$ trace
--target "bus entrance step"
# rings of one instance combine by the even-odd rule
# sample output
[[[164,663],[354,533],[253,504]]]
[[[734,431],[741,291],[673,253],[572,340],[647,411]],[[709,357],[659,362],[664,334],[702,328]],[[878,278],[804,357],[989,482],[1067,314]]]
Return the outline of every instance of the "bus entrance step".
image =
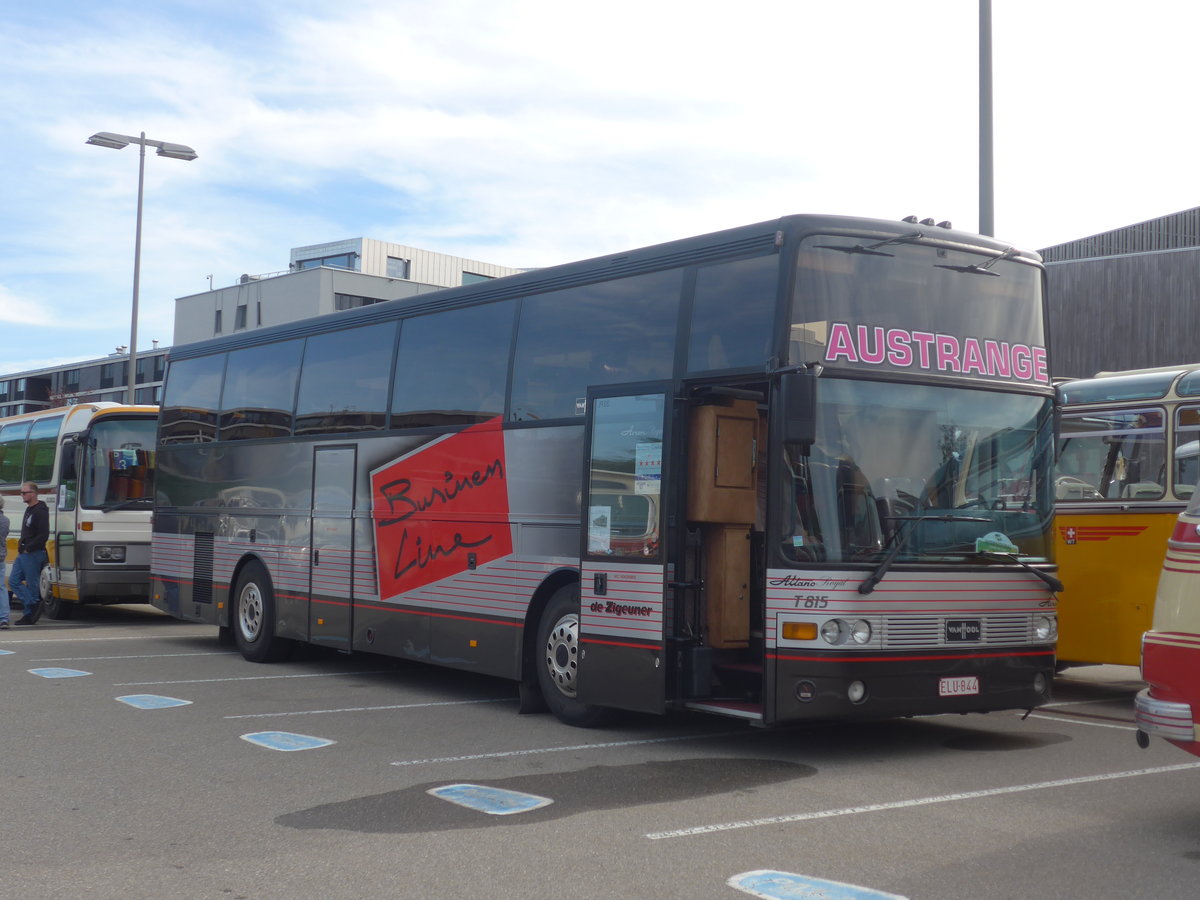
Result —
[[[761,723],[763,718],[762,705],[751,701],[707,699],[705,700],[689,701],[684,704],[687,709],[736,718]]]

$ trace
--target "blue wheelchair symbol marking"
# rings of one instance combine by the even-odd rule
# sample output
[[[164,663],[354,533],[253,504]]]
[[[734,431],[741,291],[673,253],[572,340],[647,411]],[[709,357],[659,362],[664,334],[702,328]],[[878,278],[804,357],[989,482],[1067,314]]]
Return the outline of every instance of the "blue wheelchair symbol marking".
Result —
[[[49,667],[45,668],[37,668],[27,670],[32,674],[45,678],[51,679],[60,678],[69,678],[87,676],[93,673],[85,671],[66,668]]]
[[[333,740],[293,733],[273,731],[241,735],[242,739],[254,744],[271,749],[285,752],[289,752],[319,748],[335,744]]]
[[[535,795],[479,785],[465,784],[455,784],[431,789],[426,792],[431,795],[455,804],[491,815],[509,815],[526,812],[541,808],[552,803],[551,799]]]
[[[815,878],[786,872],[769,870],[755,870],[731,877],[727,883],[732,887],[747,894],[769,900],[908,900],[903,896],[839,882]]]
[[[138,709],[162,709],[187,705],[191,705],[192,701],[184,700],[165,696],[146,694],[119,696],[116,700]]]

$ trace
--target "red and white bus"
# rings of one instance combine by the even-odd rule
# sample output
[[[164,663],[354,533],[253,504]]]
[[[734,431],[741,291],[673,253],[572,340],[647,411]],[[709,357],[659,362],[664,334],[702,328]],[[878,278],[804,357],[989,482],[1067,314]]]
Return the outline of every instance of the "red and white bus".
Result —
[[[1056,629],[1052,551],[1054,390],[1047,369],[1043,272],[1036,254],[927,222],[795,216],[172,349],[160,425],[151,602],[176,616],[217,625],[251,660],[277,659],[298,641],[402,657],[514,679],[527,709],[543,702],[565,722],[594,725],[612,710],[702,709],[762,724],[1035,707],[1049,697]]]
[[[1151,736],[1158,736],[1195,755],[1200,756],[1200,603],[1197,599],[1197,588],[1200,584],[1200,494],[1194,492],[1186,510],[1178,516],[1174,529],[1168,541],[1154,602],[1152,627],[1142,637],[1141,672],[1147,686],[1135,697],[1135,717],[1138,743],[1145,749]],[[1180,449],[1193,459],[1197,456],[1194,442]]]

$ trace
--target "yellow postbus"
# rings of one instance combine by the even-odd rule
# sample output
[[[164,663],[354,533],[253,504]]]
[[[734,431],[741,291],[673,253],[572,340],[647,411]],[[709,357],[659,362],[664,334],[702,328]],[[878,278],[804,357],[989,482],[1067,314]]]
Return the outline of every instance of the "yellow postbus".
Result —
[[[1062,385],[1063,404],[1056,485],[1056,551],[1064,590],[1059,594],[1059,665],[1100,664],[1139,665],[1142,634],[1152,626],[1155,592],[1167,543],[1178,516],[1193,494],[1197,481],[1200,440],[1200,365],[1100,373],[1092,378],[1071,381]]]

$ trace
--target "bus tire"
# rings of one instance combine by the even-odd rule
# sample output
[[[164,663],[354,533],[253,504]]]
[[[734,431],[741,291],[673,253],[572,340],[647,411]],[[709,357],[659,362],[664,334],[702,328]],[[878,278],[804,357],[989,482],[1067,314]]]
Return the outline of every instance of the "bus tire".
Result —
[[[580,661],[579,630],[580,607],[579,587],[576,583],[561,587],[552,595],[541,615],[537,632],[536,669],[541,692],[551,712],[560,720],[566,724],[578,727],[596,727],[612,719],[612,710],[580,702],[577,698],[577,681]]]
[[[47,618],[55,620],[66,620],[72,618],[75,608],[75,604],[54,596],[50,576],[50,569],[47,565],[42,570],[39,577],[39,594],[43,607],[43,612]]]
[[[236,644],[243,657],[248,661],[266,663],[280,660],[286,657],[291,649],[291,642],[275,635],[275,604],[273,590],[268,573],[261,563],[251,562],[245,566],[237,580],[233,600],[232,627]]]

